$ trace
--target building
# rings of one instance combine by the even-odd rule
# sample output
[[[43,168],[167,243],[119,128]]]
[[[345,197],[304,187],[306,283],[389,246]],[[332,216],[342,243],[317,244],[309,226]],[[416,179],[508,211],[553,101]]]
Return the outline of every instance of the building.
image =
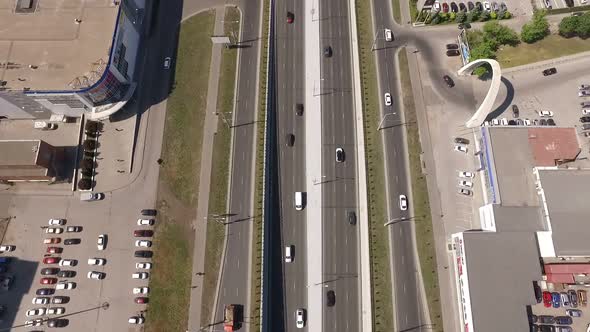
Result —
[[[41,140],[6,140],[0,142],[0,181],[14,182],[21,181],[49,181],[56,176],[56,164],[59,158],[59,153],[56,148]]]
[[[120,110],[131,97],[136,85],[137,59],[145,24],[146,0],[105,1],[106,6],[96,2],[88,4],[81,0],[68,2],[68,7],[58,1],[53,8],[46,8],[52,4],[39,0],[33,2],[33,7],[26,13],[10,12],[0,14],[0,20],[8,23],[9,28],[0,32],[0,48],[0,54],[5,47],[6,62],[0,64],[0,118],[17,119],[48,119],[54,114],[79,117],[83,114],[92,119],[103,119]],[[42,10],[35,9],[42,6]]]
[[[479,225],[473,230],[452,234],[458,304],[464,331],[490,332],[498,330],[499,324],[512,331],[529,331],[529,325],[527,315],[538,302],[533,285],[542,285],[545,290],[587,284],[590,280],[590,229],[584,221],[590,213],[590,207],[584,195],[590,187],[590,166],[577,159],[581,151],[575,128],[539,127],[482,127],[477,134],[476,145],[480,176],[482,181],[483,203],[479,210]]]

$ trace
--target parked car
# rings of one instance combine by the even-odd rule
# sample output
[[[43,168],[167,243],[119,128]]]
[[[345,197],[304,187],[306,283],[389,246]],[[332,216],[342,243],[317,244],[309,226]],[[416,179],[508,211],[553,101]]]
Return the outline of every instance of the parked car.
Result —
[[[63,315],[65,312],[65,308],[63,307],[50,307],[49,309],[48,307],[46,314],[49,315]]]
[[[67,303],[70,301],[70,297],[68,296],[56,296],[52,298],[51,301],[52,304],[62,304]]]
[[[134,256],[134,257],[139,258],[151,258],[153,254],[152,251],[143,250],[142,250],[135,251]]]
[[[107,238],[108,239],[106,234],[102,234],[98,236],[97,245],[97,249],[100,251],[105,250],[107,242]]]
[[[548,308],[551,307],[552,303],[552,297],[550,292],[546,291],[544,291],[543,294],[543,300],[544,306]]]
[[[446,53],[447,56],[458,56],[460,55],[460,51],[455,49],[456,50],[447,50]]]
[[[455,143],[460,144],[464,144],[466,145],[470,143],[470,141],[468,139],[460,137],[455,137],[454,140]]]
[[[137,270],[138,269],[147,269],[147,270],[151,269],[152,265],[152,263],[148,262],[139,262],[135,264]]]
[[[141,316],[132,316],[128,319],[128,323],[131,324],[135,324],[137,325],[144,324],[145,320],[145,318]]]
[[[561,305],[561,298],[559,293],[557,292],[552,292],[552,304],[554,308],[559,308]]]
[[[145,272],[136,272],[132,274],[132,279],[145,279],[149,278],[149,273]]]
[[[518,118],[519,116],[519,109],[517,105],[512,105],[512,110],[513,116],[514,118]]]
[[[465,196],[472,196],[472,191],[468,189],[460,188],[459,190],[458,188],[458,193]]]
[[[66,228],[66,232],[80,232],[82,231],[82,227],[80,226],[69,226]]]
[[[138,247],[143,247],[148,248],[152,246],[152,242],[148,240],[136,240],[135,242],[135,246]]]
[[[464,187],[468,188],[472,188],[473,187],[473,183],[471,181],[465,180],[459,180],[458,183],[458,185]]]
[[[141,215],[144,216],[156,216],[157,214],[157,210],[153,209],[145,209],[141,210]]]
[[[61,270],[63,271],[59,271],[57,275],[60,278],[72,278],[76,276],[76,271],[68,270]]]
[[[60,262],[60,257],[47,257],[43,259],[43,263],[46,264],[56,264]]]
[[[135,303],[138,304],[147,304],[149,302],[149,298],[147,297],[136,297],[134,300]]]
[[[57,282],[57,278],[50,277],[40,278],[40,284],[46,285],[51,284],[55,284]]]
[[[141,294],[148,294],[149,292],[149,287],[137,287],[133,288],[133,293],[134,295]]]
[[[543,324],[554,324],[555,320],[554,316],[546,315],[540,315],[536,318],[538,318],[538,323]]]
[[[578,309],[566,309],[566,314],[572,317],[582,317],[582,311]]]
[[[39,326],[43,325],[43,319],[41,318],[40,318],[33,320],[29,320],[25,321],[24,326],[27,327],[32,327]]]
[[[41,296],[53,295],[55,292],[55,290],[51,288],[41,288],[36,290],[36,295]]]
[[[76,283],[74,282],[62,281],[56,284],[56,290],[69,290],[77,288],[76,287]]]
[[[48,247],[47,246],[46,253],[53,254],[59,254],[63,252],[63,248],[59,247]]]
[[[26,317],[39,316],[45,315],[46,309],[44,308],[36,308],[34,309],[33,309],[26,311],[25,315]]]
[[[69,321],[66,319],[50,319],[46,321],[46,323],[47,327],[54,328],[62,327],[66,327],[67,326]]]
[[[577,292],[578,298],[578,302],[581,306],[585,307],[587,304],[587,294],[586,290],[578,290]]]
[[[15,245],[0,245],[0,253],[9,252],[15,251],[16,247]]]
[[[49,227],[45,229],[45,233],[48,234],[59,234],[63,233],[63,228],[59,227]]]
[[[447,50],[451,50],[458,49],[459,47],[459,45],[455,43],[449,43],[451,44],[446,44],[446,48]]]
[[[566,307],[570,305],[569,298],[568,294],[566,292],[562,292],[560,293],[561,301],[561,305],[564,307]]]
[[[455,84],[452,78],[448,75],[444,75],[443,78],[443,79],[447,85],[447,86],[453,88]]]
[[[61,242],[61,238],[55,237],[53,238],[45,238],[43,242],[45,244],[56,244]]]
[[[545,76],[549,76],[557,73],[557,71],[555,67],[551,67],[553,68],[546,69],[542,71],[543,75]],[[550,0],[546,0],[547,2]]]
[[[552,111],[542,110],[544,111],[539,111],[538,114],[539,116],[544,117],[552,117],[554,115]]]
[[[65,239],[64,241],[64,245],[76,245],[81,243],[81,240],[77,238],[73,238],[69,239]]]
[[[543,301],[542,296],[542,292],[541,287],[536,283],[538,282],[533,282],[533,286],[537,303],[541,303]]]
[[[458,174],[459,177],[462,178],[473,178],[474,176],[474,174],[470,172],[464,171],[459,171]]]
[[[467,147],[466,147],[459,145],[455,145],[454,150],[455,151],[460,152],[467,153],[468,151]]]
[[[66,219],[49,219],[48,223],[50,226],[57,225],[65,225],[66,223]]]
[[[586,90],[582,90],[578,92],[578,96],[581,97],[585,97],[590,96],[590,91]]]
[[[89,279],[100,280],[104,279],[106,276],[106,274],[102,272],[95,271],[92,271],[88,272],[87,276]]]
[[[61,270],[58,268],[42,268],[40,272],[41,275],[55,275]]]
[[[154,219],[138,219],[137,224],[137,225],[144,226],[150,226],[154,225],[155,221]]]
[[[49,303],[50,299],[49,297],[34,297],[32,300],[32,304],[40,305],[44,305]]]
[[[555,126],[556,124],[554,120],[552,119],[547,119],[547,124],[551,126]]]
[[[106,263],[106,259],[102,258],[89,258],[88,261],[88,265],[99,266],[105,265]]]
[[[570,325],[574,322],[573,321],[572,317],[566,316],[558,316],[556,317],[555,318],[555,324],[564,325]]]
[[[568,293],[570,303],[573,308],[575,308],[579,305],[578,304],[577,294],[575,290],[569,290]]]
[[[78,262],[74,259],[64,259],[59,262],[60,267],[61,266],[76,266]]]
[[[135,238],[136,237],[152,237],[153,235],[153,231],[151,230],[135,230],[133,234]]]

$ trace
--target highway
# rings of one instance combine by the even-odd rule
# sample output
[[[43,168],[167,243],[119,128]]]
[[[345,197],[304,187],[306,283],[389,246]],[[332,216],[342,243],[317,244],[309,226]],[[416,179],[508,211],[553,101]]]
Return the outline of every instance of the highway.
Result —
[[[278,172],[280,197],[281,243],[283,268],[283,314],[282,331],[296,330],[295,313],[296,308],[307,308],[306,290],[307,278],[305,211],[296,211],[294,207],[294,192],[299,191],[306,192],[305,185],[305,112],[300,116],[295,114],[295,104],[304,102],[304,19],[304,1],[277,0],[275,9],[276,57],[277,124],[278,158],[279,168]],[[289,245],[294,247],[294,260],[290,263],[284,262],[284,248]],[[286,136],[290,134],[294,135],[294,146],[286,146]],[[294,13],[293,24],[286,23],[287,12]]]
[[[323,324],[322,331],[361,331],[359,290],[360,284],[360,272],[358,237],[358,226],[349,224],[347,217],[348,210],[356,214],[357,199],[355,147],[356,139],[355,135],[354,102],[352,92],[352,69],[350,27],[348,1],[344,0],[319,1],[320,6],[319,10],[321,50],[330,45],[334,54],[330,57],[321,57],[321,89],[314,93],[321,94],[322,114],[322,179],[316,179],[316,185],[322,186],[323,279]],[[329,289],[335,292],[335,304],[332,308],[326,305],[326,293]],[[343,162],[336,162],[336,147],[344,150],[345,158]]]
[[[223,309],[226,304],[243,304],[245,321],[247,322],[249,315],[250,266],[251,240],[251,219],[253,208],[254,182],[253,174],[254,170],[257,96],[257,77],[258,73],[261,2],[257,0],[252,1],[248,0],[239,2],[239,7],[242,12],[242,29],[241,44],[251,46],[240,49],[238,68],[238,84],[236,94],[235,114],[233,114],[233,137],[229,212],[231,216],[227,218],[227,244],[224,261],[222,263],[222,275],[213,323],[219,323],[223,321]],[[244,324],[241,331],[247,331],[250,325]]]

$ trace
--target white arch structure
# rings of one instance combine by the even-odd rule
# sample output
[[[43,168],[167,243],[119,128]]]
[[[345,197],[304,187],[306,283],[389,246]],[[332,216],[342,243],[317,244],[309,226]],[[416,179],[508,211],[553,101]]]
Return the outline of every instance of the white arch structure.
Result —
[[[460,76],[469,75],[474,69],[486,63],[490,65],[492,70],[492,82],[487,94],[482,103],[474,114],[466,123],[466,127],[471,128],[479,126],[482,124],[489,113],[491,111],[500,87],[501,79],[501,69],[499,64],[496,60],[490,59],[479,59],[471,62],[459,69],[457,73]]]

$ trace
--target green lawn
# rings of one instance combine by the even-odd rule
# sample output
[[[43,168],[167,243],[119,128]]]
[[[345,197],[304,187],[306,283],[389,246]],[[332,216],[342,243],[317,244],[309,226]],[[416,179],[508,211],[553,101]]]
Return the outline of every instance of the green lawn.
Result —
[[[376,71],[374,56],[371,50],[373,38],[370,8],[368,1],[357,0],[356,3],[359,44],[361,77],[366,155],[369,226],[371,266],[371,275],[373,322],[373,331],[378,332],[388,332],[393,331],[393,320],[392,297],[389,252],[389,241],[387,229],[383,225],[387,219],[385,195],[384,160],[381,134],[377,129],[380,119],[380,112],[378,103]]]
[[[392,0],[392,8],[393,16],[394,20],[399,24],[402,24],[401,19],[401,8],[400,1],[411,1],[409,0]]]
[[[421,152],[421,146],[410,76],[406,52],[404,48],[399,54],[400,77],[403,95],[404,113],[406,123],[409,158],[411,175],[412,197],[412,204],[415,217],[414,221],[415,225],[416,239],[422,274],[432,325],[430,331],[443,331],[442,314],[437,269],[430,207],[426,179],[422,173],[420,156]]]
[[[227,197],[231,147],[231,130],[227,125],[231,125],[234,100],[234,91],[236,75],[236,69],[237,49],[229,49],[223,48],[222,56],[217,104],[217,112],[219,113],[217,131],[214,141],[212,163],[216,167],[212,168],[209,198],[208,215],[227,213]],[[201,309],[201,325],[205,326],[209,323],[215,295],[217,288],[217,281],[225,234],[225,225],[217,222],[209,222],[207,226],[206,246],[202,308]],[[240,15],[238,10],[233,7],[226,7],[224,23],[225,34],[239,36]]]
[[[590,42],[577,37],[573,38],[565,38],[558,35],[550,35],[538,42],[531,44],[521,43],[515,47],[506,46],[496,52],[497,58],[503,68],[507,68],[551,59],[586,51],[590,51]]]

